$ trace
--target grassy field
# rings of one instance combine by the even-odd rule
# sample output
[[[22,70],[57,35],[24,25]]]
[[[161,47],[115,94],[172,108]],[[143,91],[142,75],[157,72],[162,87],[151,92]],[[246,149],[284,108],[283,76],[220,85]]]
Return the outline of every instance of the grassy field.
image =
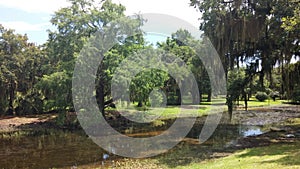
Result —
[[[249,102],[248,100],[248,106],[249,108],[256,107],[272,106],[277,105],[283,104],[283,103],[287,101],[285,100],[278,100],[274,101],[270,99],[271,100],[268,100],[261,102],[255,99],[256,98],[251,98]],[[242,101],[240,101],[240,104],[244,104],[244,102]]]
[[[213,99],[212,102],[202,102],[198,105],[191,105],[190,108],[186,108],[180,109],[180,106],[168,106],[164,108],[151,108],[144,106],[146,107],[137,107],[137,103],[123,106],[119,111],[122,112],[122,111],[127,113],[128,114],[133,114],[138,112],[141,117],[144,113],[145,116],[156,116],[160,118],[161,119],[165,119],[176,118],[181,109],[183,117],[195,116],[199,117],[211,113],[212,104],[220,105],[224,106],[220,109],[217,110],[225,111],[228,109],[227,108],[225,104],[226,103],[226,99],[224,98],[220,98],[222,99]],[[282,105],[285,100],[277,100],[275,101],[271,100],[267,100],[263,102],[258,101],[254,98],[251,98],[248,102],[248,109],[260,107]],[[244,102],[242,101],[241,100],[237,106],[238,109],[244,109]],[[110,109],[113,110],[115,109]]]
[[[204,160],[198,159],[187,159],[185,158],[194,155],[189,155],[190,152],[184,151],[185,154],[180,153],[178,154],[168,154],[167,157],[161,158],[162,157],[157,157],[146,159],[125,159],[121,162],[118,162],[115,164],[117,168],[130,169],[134,168],[147,169],[154,169],[158,168],[165,169],[171,168],[178,169],[300,169],[300,141],[296,141],[296,142],[288,144],[279,144],[263,147],[251,148],[237,151],[228,156],[219,158],[208,159]],[[177,156],[183,155],[182,160]],[[192,162],[194,161],[201,161],[199,162]]]
[[[191,164],[187,166],[183,166],[177,167],[178,169],[182,168],[197,169],[235,169],[239,168],[246,169],[281,169],[300,168],[300,143],[298,140],[297,142],[289,144],[271,145],[271,146],[255,148],[248,149],[241,151],[239,151],[227,157],[216,159],[204,161],[205,162]]]

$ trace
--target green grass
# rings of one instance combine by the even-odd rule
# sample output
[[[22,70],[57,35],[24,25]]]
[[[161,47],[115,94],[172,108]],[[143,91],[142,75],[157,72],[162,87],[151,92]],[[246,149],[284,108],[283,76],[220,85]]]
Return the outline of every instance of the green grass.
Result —
[[[300,141],[293,143],[289,144],[285,144],[273,145],[265,147],[253,148],[237,152],[229,156],[222,158],[204,161],[200,163],[196,163],[185,166],[181,166],[177,167],[178,169],[182,168],[199,169],[216,169],[220,168],[225,169],[233,169],[237,168],[248,169],[277,169],[300,168]]]
[[[144,112],[147,115],[159,116],[160,119],[165,119],[176,118],[178,114],[180,111],[180,106],[168,106],[164,108],[150,108],[145,106],[143,107],[137,107],[137,103],[134,104],[126,105],[123,108],[124,112],[131,114]],[[206,115],[212,112],[211,109],[211,105],[214,104],[223,104],[224,108],[220,109],[226,112],[227,108],[224,104],[225,104],[226,100],[225,98],[220,98],[218,99],[213,99],[212,102],[202,102],[198,105],[190,105],[196,108],[196,110],[194,109],[187,108],[182,109],[182,113],[183,117],[197,116],[198,117]],[[267,100],[263,102],[258,101],[254,98],[250,98],[252,99],[248,102],[248,108],[264,107],[269,106],[282,105],[284,102],[284,100],[277,100],[275,101],[271,100]],[[242,108],[244,103],[243,101],[239,101],[240,105],[239,108]]]
[[[186,108],[180,109],[180,106],[167,106],[164,108],[159,108],[141,107],[137,107],[137,104],[130,104],[128,107],[127,105],[118,110],[120,111],[124,110],[123,111],[130,114],[145,112],[149,115],[159,115],[160,117],[160,119],[165,119],[176,118],[179,113],[181,112],[184,117],[195,116],[199,117],[205,115],[207,115],[210,111],[212,102],[203,102],[198,105],[191,105],[189,106],[194,108]],[[221,103],[225,103],[225,100],[223,99],[217,99],[213,100],[214,105],[215,104]],[[112,110],[114,109],[109,109]]]
[[[292,126],[300,126],[300,118],[293,118],[289,119],[285,122],[284,123],[283,125]]]
[[[160,157],[156,157],[144,159],[126,159],[122,162],[118,162],[117,168],[139,168],[144,169],[155,168],[159,168],[190,169],[293,169],[300,168],[300,142],[298,141],[293,143],[287,144],[275,144],[270,146],[253,148],[237,151],[228,156],[224,157],[211,159],[201,160],[201,157],[196,157],[198,156],[196,150],[186,150],[186,152],[184,147],[182,152],[170,152],[166,154],[164,158]]]
[[[248,107],[259,107],[270,106],[279,105],[283,104],[284,100],[278,100],[274,101],[270,99],[271,100],[268,100],[261,102],[255,99],[256,98],[251,98],[251,99],[248,103]],[[243,100],[242,102],[241,100],[240,103],[244,104]]]

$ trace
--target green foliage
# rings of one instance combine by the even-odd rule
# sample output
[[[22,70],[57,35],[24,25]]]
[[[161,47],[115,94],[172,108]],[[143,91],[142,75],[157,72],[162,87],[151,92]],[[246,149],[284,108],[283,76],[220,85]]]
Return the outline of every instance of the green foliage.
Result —
[[[161,107],[162,105],[162,103],[166,102],[166,98],[163,97],[163,94],[155,90],[154,91],[152,95],[151,94],[149,101],[152,107]]]
[[[55,121],[57,125],[62,127],[63,126],[65,125],[66,115],[64,112],[60,112],[55,120]]]
[[[267,94],[268,93],[262,92],[257,92],[257,94],[255,96],[256,99],[262,102],[268,99],[269,98]]]
[[[269,87],[273,90],[285,92],[290,96],[292,89],[288,89],[293,83],[292,78],[288,77],[287,73],[281,70],[281,77],[274,80],[272,69],[278,67],[278,63],[283,67],[288,64],[293,56],[299,56],[299,43],[300,18],[299,12],[300,7],[298,1],[274,0],[264,1],[266,0],[246,1],[234,1],[212,0],[199,1],[195,0],[190,0],[192,6],[197,7],[202,14],[200,19],[204,21],[200,24],[200,28],[204,33],[206,37],[207,35],[218,52],[223,63],[224,68],[227,73],[232,70],[246,64],[253,64],[253,73],[258,74],[258,83],[250,87],[253,93],[257,89],[263,91],[265,87]],[[279,83],[283,83],[281,87]],[[268,81],[269,84],[264,83]]]
[[[205,67],[197,55],[201,55],[207,52],[205,44],[193,38],[190,32],[181,29],[172,34],[166,41],[157,44],[157,49],[146,45],[141,28],[144,21],[139,15],[134,18],[125,17],[125,7],[114,3],[110,0],[70,0],[71,5],[54,12],[51,22],[57,30],[49,31],[49,39],[44,45],[40,47],[28,42],[26,35],[21,35],[0,25],[0,114],[15,114],[20,115],[45,112],[55,110],[59,112],[69,111],[73,109],[72,98],[72,79],[75,62],[83,48],[90,39],[98,39],[94,32],[100,31],[105,38],[105,31],[114,34],[117,42],[109,51],[104,52],[103,42],[94,43],[90,48],[96,48],[96,52],[100,53],[104,58],[96,76],[96,97],[103,113],[107,101],[111,100],[111,83],[117,68],[122,61],[132,55],[138,58],[142,55],[147,55],[147,60],[137,62],[148,62],[155,65],[154,55],[175,56],[185,62],[192,72],[198,84],[200,96],[207,95],[210,101],[211,93],[210,79]],[[202,13],[202,22],[200,28],[210,39],[219,54],[228,77],[228,94],[227,103],[232,107],[234,102],[248,94],[248,98],[257,91],[264,91],[271,95],[275,91],[279,91],[295,102],[299,102],[299,97],[300,62],[290,65],[291,58],[299,56],[299,40],[300,20],[299,13],[300,9],[299,4],[293,1],[277,0],[270,0],[267,4],[265,0],[249,1],[235,1],[211,0],[201,1],[191,0],[191,4],[199,9]],[[177,63],[171,61],[172,69],[178,72],[178,79],[174,79],[166,72],[154,69],[144,69],[134,77],[130,84],[131,100],[146,103],[152,90],[159,89],[165,93],[169,104],[179,104],[181,99],[179,88],[177,81],[184,79],[186,74]],[[161,94],[155,93],[154,97],[160,102],[164,99]],[[266,95],[259,92],[256,96],[261,100],[266,99]],[[117,83],[126,83],[128,79],[119,78]],[[120,29],[125,28],[132,30],[131,32]],[[142,48],[146,53],[138,53]],[[132,64],[133,70],[137,64]],[[152,99],[152,104],[158,105]],[[248,65],[242,69],[241,65]],[[132,32],[137,33],[131,37]],[[84,53],[89,58],[89,53]]]
[[[245,77],[246,75],[244,70],[239,69],[235,69],[231,71],[230,71],[228,75],[228,79],[227,84],[228,90],[227,88],[228,94],[227,92],[228,96],[229,102],[237,101],[237,100],[242,93],[242,89],[243,91],[245,87]]]
[[[243,86],[243,82],[245,78],[245,71],[243,70],[238,69],[234,69],[234,70],[229,72],[228,77],[228,90],[229,94],[236,96],[234,97],[236,98],[240,93],[236,92],[240,90],[245,86]]]
[[[150,92],[156,89],[162,89],[164,85],[164,83],[168,78],[168,74],[165,72],[156,69],[152,69],[150,70],[141,72],[132,80],[132,84],[130,88],[131,89],[131,93],[132,99],[141,102],[147,102],[150,100],[148,100]],[[163,102],[163,98],[158,93],[154,93],[156,94],[152,97],[157,97],[155,98]],[[154,102],[152,103],[156,105]],[[159,98],[159,99],[157,98],[158,96]]]
[[[159,48],[171,53],[178,57],[187,64],[188,68],[192,71],[193,74],[196,79],[199,90],[200,98],[204,94],[211,96],[211,91],[210,80],[206,70],[200,58],[206,55],[205,53],[206,45],[201,41],[196,39],[186,30],[180,29],[172,34],[171,38],[167,38],[166,42],[158,43]],[[179,104],[180,96],[179,89],[176,84],[175,80],[170,77],[167,83],[169,87],[166,89],[168,92],[168,104],[174,105]],[[209,100],[212,98],[208,98],[208,102]],[[195,104],[199,104],[193,102]]]
[[[144,41],[142,36],[138,35],[131,37],[125,37],[128,33],[121,29],[125,27],[138,34],[142,32],[139,29],[143,21],[138,17],[134,19],[126,18],[124,14],[125,7],[121,5],[115,4],[110,0],[103,1],[96,3],[92,0],[71,0],[72,4],[70,7],[63,8],[57,11],[51,20],[51,23],[56,26],[57,30],[49,33],[49,39],[46,45],[47,46],[46,50],[49,57],[50,69],[46,75],[45,74],[39,85],[46,97],[45,102],[45,108],[49,110],[63,110],[67,111],[73,109],[71,93],[72,85],[72,79],[75,61],[81,55],[87,55],[84,57],[89,57],[93,55],[90,51],[80,53],[83,47],[88,48],[93,48],[104,57],[100,67],[96,78],[97,100],[100,108],[103,113],[105,99],[109,100],[111,98],[110,93],[110,82],[116,68],[121,61],[127,56],[143,46]],[[115,33],[115,37],[111,37],[111,39],[117,38],[118,42],[109,52],[104,51],[104,42],[95,41],[95,44],[87,44],[88,41],[93,41],[96,37],[95,33],[98,31],[101,33],[105,33],[109,32],[113,34]],[[106,35],[101,36],[105,37]]]
[[[72,77],[65,71],[61,72],[56,72],[49,75],[44,75],[37,85],[37,88],[42,91],[43,95],[45,96],[44,103],[44,111],[61,110],[72,107],[71,97],[71,83]]]
[[[0,101],[1,109],[0,107],[1,114],[7,113],[10,114],[15,113],[19,115],[29,113],[34,110],[34,114],[35,113],[40,110],[41,103],[40,102],[40,98],[37,93],[39,92],[35,89],[36,82],[40,79],[42,75],[41,66],[44,62],[44,58],[42,50],[38,47],[31,43],[27,42],[27,37],[16,33],[12,30],[6,29],[0,24],[0,63],[1,61],[0,70]]]
[[[300,25],[300,7],[299,5],[294,9],[293,14],[292,16],[287,16],[282,18],[282,29],[283,27],[286,31],[290,32],[300,30],[299,23]]]
[[[283,85],[286,97],[288,98],[286,99],[293,99],[294,95],[295,95],[294,92],[296,92],[298,89],[300,85],[300,80],[299,82],[300,76],[300,61],[298,61],[298,62],[294,64],[290,64],[286,66],[285,66],[283,74]]]

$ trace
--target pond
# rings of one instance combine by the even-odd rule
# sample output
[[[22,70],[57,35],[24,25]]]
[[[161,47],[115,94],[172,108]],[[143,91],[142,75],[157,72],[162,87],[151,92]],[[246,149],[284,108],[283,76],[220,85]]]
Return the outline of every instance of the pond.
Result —
[[[86,164],[95,164],[99,166],[104,165],[109,165],[108,161],[115,160],[113,161],[122,160],[122,157],[115,156],[106,152],[95,144],[92,141],[84,132],[76,131],[75,132],[52,129],[45,130],[41,130],[35,131],[31,130],[23,131],[18,131],[0,134],[0,164],[1,168],[69,168]],[[260,126],[250,126],[240,125],[220,124],[210,139],[203,144],[199,145],[199,148],[212,149],[218,148],[221,149],[226,147],[234,142],[237,138],[261,134],[264,132]],[[188,147],[197,144],[199,134],[203,124],[196,124],[182,143]],[[150,132],[136,133],[131,135],[137,137],[154,135],[160,132]],[[176,146],[172,150],[166,154],[178,151],[180,151],[180,146]],[[191,149],[188,151],[199,151],[201,154],[200,150]]]
[[[53,130],[45,130],[43,131],[20,131],[2,134],[0,137],[0,164],[1,168],[55,168],[67,166],[72,166],[85,163],[90,162],[98,161],[102,159],[103,150],[101,149],[95,144],[86,136],[82,133],[75,133],[67,131]]]
[[[111,165],[110,161],[122,161],[123,158],[108,153],[95,144],[83,131],[78,130],[74,131],[53,129],[42,129],[36,130],[29,129],[3,133],[0,134],[0,168],[68,168],[88,164]],[[223,123],[219,124],[217,128],[209,140],[200,145],[198,140],[203,124],[203,119],[195,123],[195,124],[186,137],[179,145],[184,145],[184,151],[182,146],[176,146],[165,154],[179,153],[186,151],[185,153],[198,153],[205,155],[206,152],[216,149],[223,149],[235,143],[238,138],[262,134],[264,131],[261,126],[256,126],[237,124]],[[133,130],[132,133],[127,133],[128,136],[133,137],[148,137],[160,134],[163,131],[167,129],[175,121],[173,120],[160,121],[158,126],[151,127],[138,125],[138,130]],[[117,129],[121,132],[126,133],[126,128],[121,129]]]

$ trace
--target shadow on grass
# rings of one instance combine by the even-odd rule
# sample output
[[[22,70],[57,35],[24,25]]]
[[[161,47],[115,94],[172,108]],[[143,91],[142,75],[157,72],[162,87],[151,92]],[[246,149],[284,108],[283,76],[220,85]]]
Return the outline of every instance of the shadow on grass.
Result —
[[[205,146],[195,145],[188,145],[182,142],[174,148],[166,153],[159,156],[160,157],[155,157],[159,162],[161,164],[165,165],[169,168],[174,168],[179,166],[183,167],[188,166],[193,163],[199,163],[202,161],[213,158],[218,158],[213,154],[218,154],[219,159],[220,158],[232,153],[232,151],[227,150],[222,150],[212,149]]]
[[[193,163],[199,163],[205,160],[213,158],[220,158],[228,155],[234,152],[234,149],[226,148],[225,145],[229,145],[231,141],[236,140],[240,136],[239,129],[237,125],[224,124],[220,124],[215,132],[211,138],[202,144],[199,144],[198,136],[202,129],[202,123],[199,124],[195,124],[193,128],[185,139],[172,149],[168,151],[168,152],[157,157],[154,158],[159,161],[160,164],[165,165],[169,168],[172,168],[180,166],[184,167],[189,165]]]
[[[260,163],[277,163],[277,164],[290,166],[291,165],[300,165],[300,141],[298,140],[293,143],[287,144],[278,144],[265,147],[255,148],[251,149],[250,148],[248,152],[239,156],[239,157],[244,158],[248,158],[256,156],[260,157],[265,156],[274,156],[274,158],[274,160],[263,161]],[[279,155],[283,157],[277,158],[275,156],[278,156]]]
[[[252,159],[258,157],[262,160],[256,162],[263,164],[269,163],[275,163],[288,166],[293,165],[300,165],[300,139],[298,136],[294,138],[285,138],[281,136],[290,133],[288,132],[284,133],[280,132],[271,132],[261,135],[257,137],[248,137],[240,139],[237,143],[233,143],[233,147],[226,148],[225,144],[234,139],[238,137],[237,131],[232,128],[228,124],[222,125],[221,123],[218,127],[225,130],[221,130],[217,133],[216,139],[210,140],[203,144],[195,144],[189,140],[185,140],[179,144],[171,150],[155,159],[157,159],[161,165],[165,165],[169,168],[182,167],[186,167],[194,163],[199,163],[206,160],[214,158],[219,158],[227,156],[239,150],[246,149],[246,152],[240,155],[237,155],[237,158]],[[289,132],[295,133],[300,129],[298,125],[294,126],[289,126],[293,129]],[[221,134],[226,133],[227,137]],[[278,143],[273,143],[274,139]],[[216,144],[220,144],[222,146],[216,146]],[[292,124],[296,124],[293,121]],[[196,133],[200,133],[197,130]]]

